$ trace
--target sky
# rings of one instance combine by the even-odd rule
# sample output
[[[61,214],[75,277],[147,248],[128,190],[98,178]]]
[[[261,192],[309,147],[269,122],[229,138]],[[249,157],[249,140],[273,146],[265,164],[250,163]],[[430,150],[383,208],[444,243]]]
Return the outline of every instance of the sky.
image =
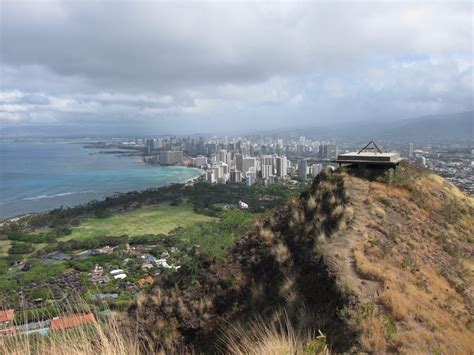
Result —
[[[0,134],[12,134],[16,132],[61,135],[234,133],[312,126],[326,126],[359,121],[389,121],[429,115],[473,110],[473,3],[448,1],[364,2],[360,1],[262,2],[196,1],[46,0],[0,0]]]

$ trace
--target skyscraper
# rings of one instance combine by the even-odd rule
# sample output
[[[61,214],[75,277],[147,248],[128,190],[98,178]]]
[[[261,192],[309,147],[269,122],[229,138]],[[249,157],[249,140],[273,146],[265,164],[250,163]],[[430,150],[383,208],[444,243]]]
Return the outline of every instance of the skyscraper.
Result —
[[[247,158],[243,158],[242,165],[242,170],[240,170],[244,173],[248,172],[251,168],[254,168],[255,171],[256,165],[256,159],[252,157],[245,157]]]
[[[307,169],[308,169],[306,160],[300,160],[298,163],[298,175],[300,180],[306,180],[307,174]]]
[[[223,149],[219,151],[218,155],[218,159],[220,162],[227,163],[227,151],[224,149]]]
[[[242,172],[243,170],[243,158],[242,154],[236,154],[235,156],[236,164],[236,168],[237,170]]]
[[[277,176],[280,178],[284,178],[287,174],[287,158],[284,156],[280,157],[277,157],[276,160],[276,164]]]
[[[272,176],[273,176],[273,166],[271,165],[263,165],[262,164],[261,169],[262,178],[266,179]]]

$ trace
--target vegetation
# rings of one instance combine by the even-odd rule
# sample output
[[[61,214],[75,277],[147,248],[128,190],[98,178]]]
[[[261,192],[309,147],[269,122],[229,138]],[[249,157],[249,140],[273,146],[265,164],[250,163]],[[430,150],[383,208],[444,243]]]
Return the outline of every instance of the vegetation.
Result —
[[[56,312],[56,304],[63,302],[60,285],[50,281],[64,278],[73,283],[80,277],[79,287],[90,292],[118,293],[120,297],[106,304],[98,303],[95,309],[127,313],[120,329],[134,329],[132,338],[144,353],[211,352],[246,354],[328,353],[328,348],[335,352],[468,353],[474,347],[470,314],[472,303],[472,246],[474,202],[444,179],[405,164],[398,173],[370,180],[341,173],[323,173],[302,193],[301,186],[244,186],[198,184],[193,187],[174,187],[163,190],[166,196],[151,194],[153,198],[136,203],[127,199],[127,205],[116,205],[112,200],[106,209],[98,209],[92,214],[71,216],[69,210],[57,211],[53,223],[32,228],[31,221],[4,229],[0,234],[8,237],[9,249],[17,245],[33,247],[34,252],[0,257],[0,293],[23,285],[24,296],[47,300],[37,307],[44,312]],[[153,218],[139,217],[140,213],[165,213],[180,210],[198,219],[170,230],[162,229]],[[87,274],[96,265],[103,267],[106,274],[116,267],[127,270],[127,280],[112,280],[106,285],[92,285]],[[72,256],[71,260],[46,263],[40,258],[53,251],[62,251]],[[139,224],[142,219],[155,226],[137,234],[122,232],[131,224]],[[112,251],[79,257],[77,252],[94,250],[104,246],[117,247]],[[160,268],[150,263],[144,271],[145,258],[166,260],[169,268]],[[46,246],[32,241],[34,235],[51,236]],[[250,204],[248,211],[233,207],[240,199]],[[152,285],[138,285],[145,275],[153,277]],[[95,229],[95,237],[73,234]],[[114,225],[123,224],[122,228],[102,227],[115,218]],[[275,207],[281,202],[279,210],[266,211],[266,206]],[[102,346],[101,341],[93,341],[93,346]],[[68,228],[73,232],[65,237]]]
[[[93,321],[87,324],[77,327],[65,330],[61,330],[51,331],[43,335],[38,335],[23,333],[19,333],[8,336],[0,336],[0,354],[24,355],[35,354],[67,355],[74,354],[83,354],[87,355],[100,354],[110,355],[121,354],[140,354],[140,345],[133,330],[127,332],[122,326],[118,317],[110,316],[105,318],[96,314]],[[70,314],[89,313],[94,311],[83,302],[79,302],[73,305],[69,304],[60,308],[52,309],[49,318],[38,317],[33,313],[23,314],[22,318],[22,322],[50,319],[54,316],[65,316]],[[27,316],[31,317],[26,319]]]
[[[202,267],[207,258],[225,258],[237,238],[248,231],[257,211],[263,211],[268,207],[275,207],[281,200],[298,194],[303,188],[303,184],[274,186],[214,185],[201,183],[193,186],[175,185],[162,188],[124,194],[72,208],[58,209],[53,211],[24,218],[19,221],[3,225],[0,229],[0,252],[4,252],[0,259],[0,297],[14,306],[26,302],[34,309],[46,309],[62,302],[65,297],[76,297],[71,291],[77,288],[84,297],[89,290],[105,293],[119,293],[119,299],[110,303],[111,307],[125,307],[132,300],[137,291],[137,282],[147,274],[138,255],[153,255],[159,259],[164,252],[168,263],[189,271],[185,278],[170,270],[160,270],[153,264],[152,273],[161,273],[171,282],[192,283],[197,270]],[[125,268],[127,275],[126,281],[112,280],[104,285],[94,285],[87,276],[96,265],[104,266],[106,275],[112,269]],[[241,200],[245,200],[250,206],[248,211],[240,211],[234,206]],[[136,254],[130,255],[126,250],[127,243],[138,250]],[[115,248],[111,254],[96,252],[103,247]],[[58,253],[65,253],[65,259],[54,260],[53,256]],[[23,287],[23,300],[19,299],[16,289]],[[83,256],[76,254],[84,251],[89,254]]]
[[[183,203],[178,206],[173,206],[166,204],[141,208],[133,211],[118,213],[110,216],[102,217],[89,218],[81,222],[78,226],[72,227],[72,233],[65,237],[58,239],[61,241],[76,239],[77,240],[83,240],[105,236],[121,235],[136,236],[151,234],[168,234],[170,231],[179,227],[185,227],[200,222],[212,221],[214,218],[195,213],[190,205]]]
[[[363,350],[369,352],[383,352],[392,351],[405,353],[424,352],[446,352],[467,353],[474,346],[472,332],[469,328],[470,317],[468,316],[472,303],[468,290],[472,287],[472,274],[466,272],[464,260],[471,254],[470,236],[474,233],[474,202],[455,187],[441,178],[415,166],[403,165],[399,173],[392,176],[390,180],[370,181],[347,176],[344,181],[350,192],[350,206],[357,210],[350,228],[340,236],[341,240],[322,249],[327,259],[334,264],[343,285],[360,300],[360,305],[351,311],[347,318],[360,331],[360,340]],[[366,306],[370,305],[370,312],[365,312]]]

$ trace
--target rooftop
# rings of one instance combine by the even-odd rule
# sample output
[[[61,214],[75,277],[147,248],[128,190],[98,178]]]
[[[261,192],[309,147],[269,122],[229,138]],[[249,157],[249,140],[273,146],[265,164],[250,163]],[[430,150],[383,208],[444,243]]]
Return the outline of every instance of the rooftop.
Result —
[[[92,322],[95,320],[94,316],[91,312],[87,314],[84,314],[67,316],[54,319],[51,322],[51,330],[55,330],[71,328],[87,323]]]
[[[6,310],[0,311],[0,323],[6,322],[13,321],[14,315],[14,309],[10,309]]]
[[[384,152],[372,141],[364,147],[364,148],[357,152],[354,152],[339,154],[334,162],[348,164],[370,164],[393,165],[397,164],[403,160],[398,152]]]

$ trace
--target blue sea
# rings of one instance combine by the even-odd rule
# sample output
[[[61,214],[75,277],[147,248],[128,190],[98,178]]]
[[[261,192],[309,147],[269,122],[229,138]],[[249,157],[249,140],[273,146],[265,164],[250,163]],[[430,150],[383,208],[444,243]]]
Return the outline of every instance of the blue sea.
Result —
[[[163,167],[144,164],[139,157],[121,157],[111,154],[98,154],[98,149],[84,149],[83,145],[76,142],[58,141],[32,141],[14,142],[0,141],[0,218],[8,218],[30,213],[47,211],[62,206],[72,206],[94,200],[101,199],[119,192],[123,192],[163,186],[173,183],[185,182],[200,175],[201,170],[182,167]]]

